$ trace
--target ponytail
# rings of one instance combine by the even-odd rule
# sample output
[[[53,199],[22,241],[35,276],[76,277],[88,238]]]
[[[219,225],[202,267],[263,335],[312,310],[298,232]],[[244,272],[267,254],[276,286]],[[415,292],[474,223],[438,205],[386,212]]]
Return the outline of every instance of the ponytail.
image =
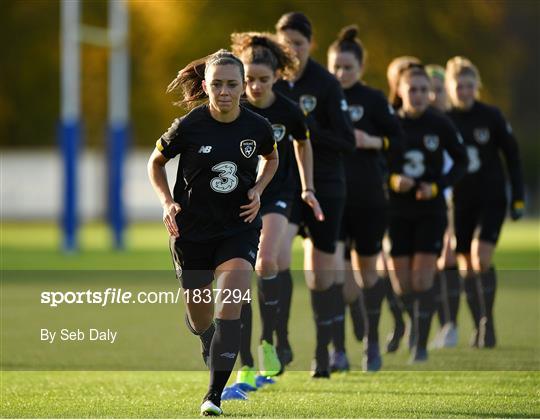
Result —
[[[180,94],[181,100],[172,103],[177,106],[185,106],[188,108],[192,108],[205,100],[207,96],[202,87],[202,82],[205,78],[206,70],[212,66],[219,65],[235,65],[239,67],[242,81],[244,80],[244,68],[242,62],[233,54],[225,49],[221,49],[215,53],[205,57],[193,61],[179,71],[177,76],[168,86],[166,92]]]
[[[332,53],[345,52],[349,52],[353,54],[358,61],[361,66],[364,62],[366,53],[362,43],[358,38],[358,25],[350,25],[345,27],[339,32],[338,37],[330,46],[328,50],[328,54]]]
[[[249,64],[261,64],[266,65],[271,68],[274,72],[279,71],[281,77],[285,79],[289,79],[293,78],[298,68],[298,61],[292,49],[286,45],[279,43],[275,36],[269,33],[246,32],[242,33],[235,33],[231,34],[232,48],[234,54],[241,58],[244,63]]]

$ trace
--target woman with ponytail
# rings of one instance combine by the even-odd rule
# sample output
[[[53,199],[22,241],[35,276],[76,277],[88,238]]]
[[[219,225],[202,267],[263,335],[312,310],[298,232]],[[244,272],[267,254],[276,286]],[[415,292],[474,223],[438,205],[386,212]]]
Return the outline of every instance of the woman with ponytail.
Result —
[[[384,189],[384,180],[380,160],[386,158],[390,170],[394,172],[398,170],[401,151],[402,134],[399,122],[392,107],[388,103],[382,92],[369,87],[361,82],[365,63],[365,51],[358,37],[358,28],[353,25],[344,28],[328,50],[328,67],[341,84],[347,99],[349,112],[355,128],[356,150],[345,157],[345,164],[347,184],[347,198],[337,255],[341,272],[348,273],[344,277],[345,284],[340,285],[347,304],[354,305],[350,313],[356,316],[356,299],[361,299],[358,286],[362,289],[363,301],[367,317],[367,330],[363,363],[364,371],[378,371],[382,364],[379,347],[378,327],[382,302],[385,295],[385,281],[381,279],[377,270],[377,259],[382,249],[382,241],[387,225],[387,202]],[[340,325],[341,330],[334,328],[334,352],[331,358],[334,370],[342,370],[348,366],[344,343],[344,326]],[[345,242],[350,248],[345,253]],[[340,313],[344,315],[344,304]]]
[[[312,26],[308,18],[301,12],[293,12],[282,15],[275,26],[279,40],[290,46],[295,52],[299,65],[292,79],[278,81],[275,86],[277,90],[297,103],[308,118],[308,125],[313,149],[314,171],[314,189],[325,216],[324,221],[317,219],[310,206],[301,200],[299,191],[293,203],[286,241],[291,244],[300,227],[304,226],[307,236],[304,242],[304,265],[305,279],[310,291],[316,327],[316,348],[312,372],[313,378],[328,378],[330,374],[328,346],[331,340],[333,328],[344,321],[339,312],[339,301],[342,292],[337,285],[338,277],[335,256],[337,242],[345,204],[346,192],[345,172],[343,158],[344,154],[353,152],[355,148],[353,128],[347,109],[347,103],[338,81],[322,66],[309,57],[312,46]],[[282,247],[283,266],[289,266],[291,246]],[[286,319],[277,323],[280,331],[286,323]],[[290,279],[290,270],[284,270],[282,274]],[[289,309],[284,307],[283,314],[287,314]]]
[[[428,358],[427,343],[434,306],[433,284],[437,266],[437,259],[442,249],[444,233],[447,225],[446,202],[442,193],[444,189],[455,184],[465,173],[467,162],[466,151],[459,134],[450,120],[443,114],[431,108],[429,101],[430,79],[422,65],[412,64],[401,70],[397,84],[395,106],[399,106],[398,113],[405,136],[405,150],[402,168],[403,176],[391,175],[389,183],[390,191],[390,211],[389,234],[392,245],[389,267],[394,290],[400,297],[411,319],[415,334],[411,336],[410,345],[411,354],[410,363],[424,362]],[[453,163],[448,173],[443,174],[444,153],[448,153]]]
[[[235,55],[223,49],[207,57],[193,62],[180,71],[168,88],[168,92],[180,93],[182,100],[176,103],[193,108],[188,114],[176,119],[171,126],[158,140],[148,163],[148,175],[163,207],[163,220],[170,236],[170,248],[177,276],[185,290],[186,323],[191,332],[200,338],[204,363],[210,368],[210,384],[201,406],[201,415],[222,415],[221,394],[234,366],[240,344],[240,316],[242,303],[249,299],[249,287],[257,252],[262,221],[259,215],[260,197],[272,178],[278,166],[278,158],[271,127],[265,119],[240,105],[240,99],[245,89],[243,64]],[[180,155],[176,185],[171,196],[164,167],[175,155]],[[221,292],[216,296],[215,309],[212,281]]]
[[[510,215],[513,220],[519,220],[524,214],[524,190],[522,168],[519,152],[519,148],[511,127],[499,109],[478,99],[481,86],[480,75],[475,65],[468,58],[457,56],[448,61],[446,67],[446,85],[451,104],[451,108],[448,114],[463,135],[469,159],[467,174],[454,188],[453,195],[456,247],[459,268],[464,280],[464,286],[474,325],[474,331],[470,344],[475,347],[492,348],[496,346],[496,338],[493,313],[497,281],[492,259],[503,222],[510,206]],[[510,181],[511,200],[509,207],[506,193],[507,179]],[[500,156],[504,156],[507,178]]]
[[[294,173],[298,170],[303,191],[302,200],[312,208],[316,218],[322,219],[323,215],[313,192],[313,166],[311,146],[304,115],[296,104],[273,90],[273,85],[280,77],[289,78],[294,74],[298,64],[293,52],[286,46],[279,43],[272,34],[251,32],[231,34],[233,52],[242,60],[246,73],[246,107],[264,117],[271,123],[280,159],[276,174],[261,197],[261,214],[263,222],[260,245],[256,265],[262,332],[258,349],[258,363],[261,376],[274,376],[282,372],[285,366],[282,366],[274,345],[274,334],[280,301],[281,283],[276,274],[287,267],[279,267],[278,255],[286,233],[291,203],[295,190],[293,181]],[[252,387],[256,386],[254,363],[250,348],[252,308],[249,303],[244,303],[242,310],[242,343],[240,351],[241,367],[237,379],[237,383],[246,383]]]

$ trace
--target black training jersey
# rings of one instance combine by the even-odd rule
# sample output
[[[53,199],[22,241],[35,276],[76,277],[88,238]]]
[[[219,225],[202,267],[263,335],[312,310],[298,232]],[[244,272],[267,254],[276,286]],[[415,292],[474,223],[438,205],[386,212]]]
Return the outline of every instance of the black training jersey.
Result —
[[[345,162],[347,185],[347,202],[352,205],[364,207],[384,207],[386,202],[383,186],[384,180],[381,159],[386,159],[392,171],[401,171],[396,167],[400,162],[402,151],[402,132],[400,124],[394,110],[381,92],[359,82],[344,91],[348,104],[349,113],[355,129],[362,130],[370,135],[380,137],[384,139],[382,151],[373,149],[356,149],[354,153],[345,155]]]
[[[455,205],[459,207],[465,206],[470,203],[479,201],[504,202],[506,198],[505,186],[506,187],[504,170],[500,156],[500,152],[504,154],[512,188],[512,200],[523,200],[524,195],[522,170],[517,141],[514,137],[510,126],[497,108],[477,101],[470,110],[464,111],[456,109],[450,110],[448,114],[462,134],[467,150],[469,161],[467,173],[455,186],[453,191]]]
[[[314,181],[317,194],[329,196],[344,196],[346,192],[345,181],[345,174],[342,154],[353,152],[355,145],[353,127],[347,111],[347,104],[338,80],[319,64],[310,58],[302,75],[295,83],[281,80],[275,84],[275,89],[297,103],[307,117],[307,122],[313,149],[314,163]]]
[[[420,117],[412,118],[404,116],[400,119],[405,136],[404,147],[405,145],[404,160],[401,173],[414,179],[418,184],[422,182],[433,183],[437,184],[438,194],[431,200],[416,200],[416,187],[406,193],[397,193],[391,190],[390,197],[391,205],[393,210],[409,212],[429,212],[443,210],[446,206],[443,192],[446,187],[454,185],[466,172],[467,162],[467,154],[460,135],[450,120],[444,115],[429,108]],[[444,175],[444,152],[448,153],[453,162],[452,168]]]
[[[263,196],[268,197],[279,196],[287,199],[291,199],[296,189],[294,179],[294,171],[296,171],[296,165],[292,140],[298,140],[302,141],[308,139],[309,135],[305,121],[304,115],[295,103],[284,96],[276,92],[276,97],[274,102],[267,108],[258,108],[246,102],[245,106],[253,111],[266,118],[271,124],[279,155],[279,165],[277,171],[272,180],[264,191]]]
[[[174,198],[183,208],[177,217],[181,237],[187,241],[201,242],[228,237],[250,228],[261,228],[262,223],[259,215],[251,224],[245,223],[239,215],[241,211],[240,206],[248,203],[247,191],[255,185],[257,172],[258,156],[270,154],[275,147],[271,126],[264,118],[243,107],[237,119],[228,123],[219,122],[212,117],[207,105],[201,105],[183,117],[176,119],[168,130],[157,142],[157,147],[166,158],[170,159],[180,153],[180,159],[177,176],[178,183],[185,183],[185,190],[174,187]]]

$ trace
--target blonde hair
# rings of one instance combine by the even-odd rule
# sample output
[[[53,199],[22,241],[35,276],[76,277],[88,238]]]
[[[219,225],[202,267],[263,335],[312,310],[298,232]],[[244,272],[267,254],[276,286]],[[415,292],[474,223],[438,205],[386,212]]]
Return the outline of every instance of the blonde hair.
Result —
[[[474,77],[478,83],[478,87],[480,88],[482,84],[479,72],[477,68],[468,58],[461,56],[455,56],[447,61],[446,68],[446,75],[447,79],[452,80],[456,80],[460,76],[466,75]]]

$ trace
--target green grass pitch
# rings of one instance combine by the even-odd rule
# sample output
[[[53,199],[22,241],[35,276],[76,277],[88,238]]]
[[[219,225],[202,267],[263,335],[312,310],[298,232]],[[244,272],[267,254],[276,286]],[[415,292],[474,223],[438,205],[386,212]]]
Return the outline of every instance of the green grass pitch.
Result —
[[[138,317],[132,309],[120,306],[103,311],[94,321],[99,323],[118,322],[126,326],[126,333],[141,334],[141,350],[138,354],[129,343],[118,344],[126,356],[126,368],[102,371],[107,354],[100,355],[89,346],[54,356],[67,360],[65,370],[47,370],[47,360],[39,360],[40,353],[25,344],[24,329],[37,329],[45,321],[42,315],[51,313],[26,299],[27,295],[47,286],[53,270],[103,270],[104,282],[123,279],[130,270],[160,273],[162,283],[175,287],[164,228],[157,224],[138,224],[130,228],[127,236],[128,250],[120,252],[110,251],[110,238],[104,225],[86,225],[81,233],[81,252],[71,255],[59,253],[60,233],[52,224],[4,223],[1,228],[2,303],[1,418],[166,418],[197,417],[201,398],[206,389],[208,374],[202,370],[197,340],[188,333],[182,323],[182,307],[173,308],[160,305],[144,308],[146,312]],[[330,380],[311,380],[307,371],[313,350],[314,331],[308,296],[300,275],[296,275],[290,331],[296,360],[278,383],[250,394],[249,401],[223,403],[226,417],[284,418],[337,418],[358,417],[381,418],[470,418],[503,417],[540,418],[540,231],[538,220],[528,220],[517,223],[506,222],[495,258],[499,273],[499,291],[495,308],[499,345],[495,350],[473,350],[466,346],[471,327],[464,298],[460,312],[460,343],[456,349],[432,351],[427,365],[411,368],[405,364],[408,354],[404,348],[396,354],[383,356],[383,370],[376,374],[365,374],[360,371],[362,345],[355,342],[347,324],[347,348],[354,369],[350,373],[333,375]],[[161,363],[165,366],[175,360],[182,360],[184,370],[144,370],[148,364]],[[391,323],[385,305],[381,322],[381,339],[389,332]],[[14,273],[33,270],[34,278],[19,283],[12,281]],[[295,243],[293,268],[302,269],[300,243]],[[82,361],[86,361],[88,370],[68,370]],[[260,326],[255,322],[252,349]],[[140,359],[141,369],[130,369]],[[434,318],[432,336],[439,325]],[[167,354],[170,359],[159,359],[161,353]],[[73,325],[83,321],[75,318]]]

